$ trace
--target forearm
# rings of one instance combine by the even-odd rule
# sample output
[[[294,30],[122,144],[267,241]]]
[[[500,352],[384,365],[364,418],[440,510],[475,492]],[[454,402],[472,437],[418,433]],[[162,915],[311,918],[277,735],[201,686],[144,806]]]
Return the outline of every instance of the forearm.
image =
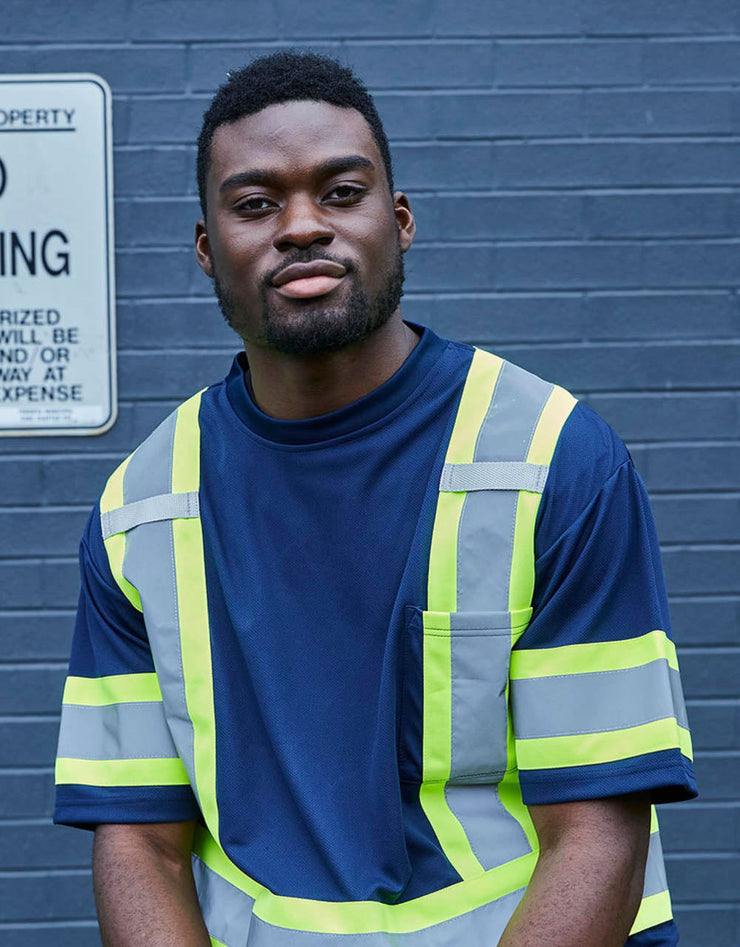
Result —
[[[645,803],[624,802],[618,822],[611,819],[615,810],[607,808],[611,801],[604,800],[604,805],[593,805],[598,811],[598,819],[575,821],[563,832],[540,833],[541,851],[535,871],[525,894],[499,942],[499,947],[540,947],[545,943],[550,947],[624,947],[641,901],[649,826],[649,806]]]
[[[210,947],[210,940],[199,907],[188,852],[146,831],[148,827],[105,825],[97,828],[93,854],[93,881],[103,947],[138,947],[142,944],[152,947]]]

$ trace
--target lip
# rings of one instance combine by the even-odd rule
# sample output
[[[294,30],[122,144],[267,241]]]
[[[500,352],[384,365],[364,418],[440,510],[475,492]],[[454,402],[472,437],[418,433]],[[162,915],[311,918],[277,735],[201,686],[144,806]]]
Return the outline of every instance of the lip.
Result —
[[[307,263],[296,263],[288,266],[276,274],[272,281],[273,287],[280,287],[290,282],[318,277],[330,277],[338,279],[344,276],[347,272],[344,266],[333,261],[325,260],[319,260]]]

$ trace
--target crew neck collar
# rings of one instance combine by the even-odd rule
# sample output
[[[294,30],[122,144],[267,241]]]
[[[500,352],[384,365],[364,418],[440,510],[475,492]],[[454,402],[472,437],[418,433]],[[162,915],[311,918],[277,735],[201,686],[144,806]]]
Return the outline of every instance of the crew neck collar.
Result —
[[[261,438],[284,445],[304,445],[324,442],[356,432],[373,424],[390,414],[408,399],[424,380],[446,347],[446,342],[428,328],[408,322],[409,326],[422,333],[419,341],[412,352],[401,366],[386,382],[363,397],[335,411],[312,418],[293,420],[276,419],[262,412],[255,404],[248,390],[246,379],[248,364],[245,351],[238,353],[226,378],[226,392],[231,407],[244,425]]]

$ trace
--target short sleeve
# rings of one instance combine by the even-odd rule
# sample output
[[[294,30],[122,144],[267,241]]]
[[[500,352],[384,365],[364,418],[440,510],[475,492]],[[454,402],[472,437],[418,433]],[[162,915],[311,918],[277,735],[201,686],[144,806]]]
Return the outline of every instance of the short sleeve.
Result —
[[[132,823],[185,821],[199,818],[199,809],[170,733],[142,615],[118,588],[111,573],[101,533],[99,509],[97,505],[90,516],[80,547],[81,587],[67,680],[64,691],[55,776],[56,786],[54,822],[90,828],[100,823]]]
[[[524,803],[545,804],[648,790],[657,804],[696,796],[691,757],[691,745],[676,654],[669,623],[667,601],[656,532],[645,488],[622,442],[594,412],[579,404],[565,425],[551,465],[536,531],[535,587],[532,620],[512,651],[510,689],[517,759]]]

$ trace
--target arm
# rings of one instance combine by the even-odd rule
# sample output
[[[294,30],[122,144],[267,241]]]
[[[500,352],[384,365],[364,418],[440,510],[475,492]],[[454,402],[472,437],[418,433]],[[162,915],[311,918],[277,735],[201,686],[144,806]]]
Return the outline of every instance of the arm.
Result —
[[[151,947],[210,947],[210,940],[199,907],[191,868],[190,853],[195,822],[175,822],[154,824],[103,824],[96,827],[93,854],[93,883],[103,944],[107,947],[135,947],[144,943]]]
[[[531,806],[529,810],[540,841],[540,855],[528,889],[499,942],[499,947],[537,947],[546,943],[550,947],[624,947],[640,904],[650,831],[650,806],[647,793],[587,801]]]

